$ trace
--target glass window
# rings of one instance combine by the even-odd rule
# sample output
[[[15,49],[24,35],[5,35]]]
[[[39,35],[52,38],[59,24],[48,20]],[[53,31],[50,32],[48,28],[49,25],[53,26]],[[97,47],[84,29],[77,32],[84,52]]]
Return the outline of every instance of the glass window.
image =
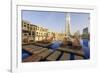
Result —
[[[25,23],[24,26],[25,27],[26,27]]]
[[[31,35],[31,32],[29,32],[29,35]]]

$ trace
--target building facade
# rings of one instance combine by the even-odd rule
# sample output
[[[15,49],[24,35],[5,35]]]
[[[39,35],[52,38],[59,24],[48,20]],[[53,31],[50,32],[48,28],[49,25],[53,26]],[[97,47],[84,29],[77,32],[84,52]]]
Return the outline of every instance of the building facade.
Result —
[[[65,33],[61,33],[55,32],[55,39],[53,40],[57,40],[62,41],[66,36],[66,34]]]
[[[37,26],[36,30],[35,31],[35,41],[41,41],[45,39],[48,32],[48,29],[41,27]]]
[[[32,24],[26,21],[22,21],[22,44],[30,44],[34,43],[38,41],[44,41],[45,40],[50,41],[63,40],[64,38],[65,37],[66,37],[65,33],[54,32],[50,31],[46,28],[35,25],[37,24]]]
[[[89,36],[88,27],[84,28],[83,31],[82,38],[89,39]]]
[[[22,44],[29,44],[33,43],[37,41],[41,41],[47,37],[48,29],[41,27],[37,26],[34,24],[32,24],[28,22],[23,20],[22,23]]]
[[[27,44],[28,43],[29,31],[29,22],[25,21],[22,21],[22,44]]]

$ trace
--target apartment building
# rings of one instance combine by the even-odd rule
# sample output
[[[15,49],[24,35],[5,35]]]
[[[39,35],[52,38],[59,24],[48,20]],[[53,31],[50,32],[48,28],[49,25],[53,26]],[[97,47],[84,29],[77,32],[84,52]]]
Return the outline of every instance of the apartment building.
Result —
[[[22,44],[31,44],[37,41],[41,41],[46,38],[48,31],[48,29],[46,28],[41,27],[34,25],[36,24],[31,24],[30,22],[26,21],[23,20],[22,23]],[[26,41],[27,39],[27,43]]]
[[[55,40],[53,41],[58,40],[63,40],[65,36],[65,34],[64,33],[52,32],[50,31],[46,28],[38,26],[35,24],[31,24],[30,22],[26,21],[23,20],[22,23],[22,44],[31,44],[37,41],[48,40]]]
[[[55,32],[55,40],[60,40],[61,41],[66,37],[65,33],[61,33]]]
[[[41,41],[45,39],[46,39],[47,33],[48,33],[48,29],[41,27],[37,26],[35,33],[35,41]]]
[[[22,44],[27,44],[28,43],[29,31],[29,25],[30,25],[28,21],[22,21]]]

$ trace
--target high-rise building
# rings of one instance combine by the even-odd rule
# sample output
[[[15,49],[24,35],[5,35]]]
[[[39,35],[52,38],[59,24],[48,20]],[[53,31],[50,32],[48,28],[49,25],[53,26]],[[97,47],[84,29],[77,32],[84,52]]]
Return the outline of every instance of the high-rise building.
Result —
[[[89,37],[88,27],[87,27],[83,29],[83,33],[82,37],[88,39]]]
[[[67,13],[66,18],[65,31],[66,36],[70,36],[71,35],[70,28],[70,13]]]

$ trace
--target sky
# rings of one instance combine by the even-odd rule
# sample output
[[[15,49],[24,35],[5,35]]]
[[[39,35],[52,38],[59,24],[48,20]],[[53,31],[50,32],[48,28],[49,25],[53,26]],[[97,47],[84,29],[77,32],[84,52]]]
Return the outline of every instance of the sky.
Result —
[[[50,31],[57,32],[66,32],[64,31],[65,29],[65,24],[67,23],[66,18],[67,13],[70,13],[70,29],[72,34],[76,32],[76,31],[80,31],[81,34],[82,32],[82,30],[87,27],[89,27],[89,23],[90,23],[89,19],[90,15],[89,13],[81,13],[67,12],[55,12],[51,11],[53,12],[47,11],[41,11],[27,10],[22,10],[22,17],[21,15],[22,19],[23,20],[24,20],[28,21],[33,24],[39,26],[44,27],[50,30]]]

